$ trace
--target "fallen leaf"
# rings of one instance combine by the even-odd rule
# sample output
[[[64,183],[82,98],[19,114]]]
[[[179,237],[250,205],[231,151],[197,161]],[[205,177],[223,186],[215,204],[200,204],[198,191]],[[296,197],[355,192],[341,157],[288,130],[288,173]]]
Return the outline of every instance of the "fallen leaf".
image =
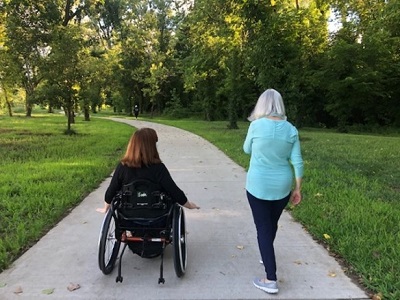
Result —
[[[80,288],[80,285],[79,284],[71,283],[70,283],[67,288],[69,291],[74,291]]]
[[[53,288],[48,288],[50,289],[46,289],[42,290],[42,294],[44,294],[48,295],[53,294],[53,293],[55,289]]]
[[[324,238],[326,239],[330,239],[331,238],[330,235],[329,235],[325,233],[324,235],[323,233]]]
[[[294,263],[300,265],[303,263],[299,260],[294,261]]]
[[[237,249],[242,250],[244,249],[244,246],[243,245],[239,245],[235,247],[237,247]]]
[[[336,277],[337,276],[335,272],[331,271],[328,273],[328,276],[332,277]]]
[[[22,287],[21,286],[17,286],[14,290],[14,293],[17,294],[23,293]]]
[[[2,288],[6,286],[8,284],[4,283],[0,283],[0,288]]]
[[[380,293],[373,295],[371,299],[374,300],[381,300],[382,298],[382,294]]]

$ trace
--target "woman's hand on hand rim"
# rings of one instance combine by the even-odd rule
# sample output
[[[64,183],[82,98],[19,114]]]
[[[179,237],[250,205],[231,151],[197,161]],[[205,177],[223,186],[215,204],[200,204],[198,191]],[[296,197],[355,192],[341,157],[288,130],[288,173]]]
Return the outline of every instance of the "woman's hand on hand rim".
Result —
[[[194,203],[189,201],[188,201],[183,205],[185,208],[192,209],[199,209],[201,208]]]
[[[105,214],[109,210],[110,206],[110,204],[106,203],[104,203],[104,207],[102,208],[97,208],[96,210],[97,212]]]

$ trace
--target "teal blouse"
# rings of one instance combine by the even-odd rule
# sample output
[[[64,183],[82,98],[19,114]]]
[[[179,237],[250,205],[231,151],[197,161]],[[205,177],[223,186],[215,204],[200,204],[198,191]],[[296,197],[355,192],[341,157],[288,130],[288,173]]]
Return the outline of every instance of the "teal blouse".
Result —
[[[251,122],[243,147],[244,152],[251,155],[249,168],[246,180],[246,190],[255,197],[266,200],[278,200],[287,196],[291,190],[293,185],[293,178],[302,178],[303,174],[303,161],[300,148],[300,143],[297,129],[289,122],[284,120],[273,120],[266,118],[261,118]]]

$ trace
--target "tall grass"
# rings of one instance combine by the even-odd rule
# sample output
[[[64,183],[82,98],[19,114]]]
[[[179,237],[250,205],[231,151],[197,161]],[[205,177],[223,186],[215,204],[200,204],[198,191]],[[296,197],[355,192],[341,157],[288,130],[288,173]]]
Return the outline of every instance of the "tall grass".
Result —
[[[0,117],[0,266],[0,270],[6,268],[14,259],[39,238],[73,207],[81,201],[86,195],[97,187],[111,172],[121,155],[130,136],[133,131],[132,127],[106,120],[94,119],[89,122],[84,122],[78,117],[73,127],[77,134],[73,135],[65,135],[66,121],[64,116],[36,116],[31,118],[19,117]]]
[[[292,210],[292,215],[304,225],[315,238],[322,243],[334,254],[344,259],[348,274],[357,276],[359,281],[372,292],[382,294],[384,299],[400,300],[400,137],[342,134],[323,130],[301,129],[300,134],[305,170],[303,189],[304,200],[301,205]],[[182,120],[174,121],[158,119],[154,121],[178,127],[196,133],[213,143],[244,168],[248,167],[249,157],[243,153],[242,146],[249,123],[239,123],[240,130],[227,130],[227,122],[204,122],[192,120]]]

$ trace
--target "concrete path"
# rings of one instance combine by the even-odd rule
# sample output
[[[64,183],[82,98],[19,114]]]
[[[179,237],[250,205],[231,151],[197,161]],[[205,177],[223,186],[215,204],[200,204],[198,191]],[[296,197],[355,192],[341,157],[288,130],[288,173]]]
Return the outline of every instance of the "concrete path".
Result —
[[[270,295],[252,286],[252,278],[264,275],[263,266],[259,264],[259,255],[254,225],[245,194],[245,170],[233,162],[215,147],[201,138],[185,131],[167,126],[140,121],[115,119],[138,128],[151,127],[158,131],[159,141],[158,145],[161,157],[177,183],[187,194],[189,198],[201,206],[201,210],[186,210],[186,222],[188,234],[188,267],[184,278],[177,278],[174,271],[171,245],[167,247],[164,268],[165,285],[158,285],[159,259],[144,259],[129,252],[124,253],[122,274],[124,278],[122,283],[115,283],[116,269],[110,276],[103,275],[97,265],[98,238],[103,216],[94,210],[103,204],[103,195],[109,183],[109,177],[62,221],[19,259],[7,270],[0,274],[0,299],[86,299],[141,299],[299,299],[368,299],[367,295],[346,276],[337,262],[319,245],[285,212],[282,217],[275,245],[276,249],[280,290],[279,295]],[[71,283],[80,285],[79,289],[70,292],[67,288]]]

